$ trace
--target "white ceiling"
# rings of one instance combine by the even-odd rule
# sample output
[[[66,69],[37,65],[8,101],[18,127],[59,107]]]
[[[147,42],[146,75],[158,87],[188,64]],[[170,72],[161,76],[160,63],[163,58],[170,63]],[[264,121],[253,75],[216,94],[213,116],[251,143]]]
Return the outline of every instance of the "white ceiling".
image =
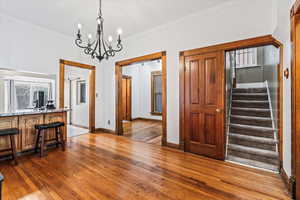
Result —
[[[103,13],[105,21],[105,29],[106,37],[110,34],[114,35],[117,28],[122,27],[125,36],[129,36],[141,32],[175,20],[183,17],[192,13],[212,7],[229,0],[102,0],[103,4]],[[94,34],[96,23],[96,16],[97,16],[99,0],[0,0],[0,12],[13,17],[68,35],[74,35],[76,32],[78,22],[82,24],[86,34],[90,31]]]

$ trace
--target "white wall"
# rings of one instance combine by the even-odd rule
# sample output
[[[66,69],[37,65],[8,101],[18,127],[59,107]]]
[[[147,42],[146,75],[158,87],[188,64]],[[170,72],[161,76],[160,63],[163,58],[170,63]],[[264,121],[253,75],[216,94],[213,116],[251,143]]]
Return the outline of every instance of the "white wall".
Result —
[[[4,99],[5,91],[5,84],[4,80],[1,80],[0,78],[0,96],[1,94],[0,103],[0,112],[5,112],[5,97]]]
[[[99,63],[91,61],[90,57],[85,55],[75,46],[73,37],[66,36],[56,32],[22,21],[13,18],[0,13],[0,68],[5,68],[49,74],[56,74],[58,79],[59,63],[59,59],[63,59],[81,62],[88,64],[98,65],[96,72],[97,86],[96,86],[98,97],[96,100],[96,127],[102,127],[102,120],[103,112],[99,109],[103,107],[103,99],[101,102],[102,93],[101,88],[103,85],[101,77],[103,68],[99,67]],[[57,93],[58,91],[58,83],[57,85]],[[75,32],[76,27],[74,27]]]
[[[132,77],[132,118],[140,118],[153,119],[162,120],[162,116],[159,116],[151,115],[151,72],[156,71],[162,71],[161,62],[159,64],[156,60],[152,62],[145,62],[144,65],[141,63],[131,65],[124,67],[123,66],[122,73],[123,75],[127,75]]]
[[[103,80],[107,85],[104,92],[105,96],[104,105],[105,121],[110,120],[114,122],[109,125],[105,123],[105,128],[111,129],[115,129],[115,94],[114,61],[140,56],[156,52],[163,51],[167,51],[167,108],[168,134],[167,138],[168,142],[179,143],[179,52],[187,49],[203,47],[216,44],[244,39],[273,33],[273,9],[269,6],[273,4],[273,0],[240,0],[222,4],[214,8],[188,16],[182,19],[169,24],[164,25],[150,31],[128,38],[124,40],[124,50],[116,59],[103,63],[105,67]],[[253,12],[255,9],[255,15]]]

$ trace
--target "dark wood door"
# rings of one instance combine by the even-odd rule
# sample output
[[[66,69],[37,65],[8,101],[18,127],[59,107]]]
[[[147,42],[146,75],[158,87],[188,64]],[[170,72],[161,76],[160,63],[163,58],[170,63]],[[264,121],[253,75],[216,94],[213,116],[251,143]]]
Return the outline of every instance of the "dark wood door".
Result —
[[[186,151],[222,160],[224,159],[225,140],[224,111],[224,96],[225,92],[224,81],[224,60],[222,52],[214,52],[193,56],[185,57],[185,95],[184,121],[185,135],[185,149]]]
[[[127,76],[123,76],[122,79],[122,100],[123,120],[128,120],[128,121],[132,120],[131,115],[131,86],[132,82],[131,81],[131,77]]]

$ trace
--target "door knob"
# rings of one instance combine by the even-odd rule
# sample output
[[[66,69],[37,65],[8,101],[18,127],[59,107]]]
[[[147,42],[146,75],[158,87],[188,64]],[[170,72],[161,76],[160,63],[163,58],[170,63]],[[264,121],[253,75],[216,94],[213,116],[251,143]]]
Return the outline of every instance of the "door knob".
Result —
[[[221,109],[216,109],[216,112],[220,113],[221,111]]]

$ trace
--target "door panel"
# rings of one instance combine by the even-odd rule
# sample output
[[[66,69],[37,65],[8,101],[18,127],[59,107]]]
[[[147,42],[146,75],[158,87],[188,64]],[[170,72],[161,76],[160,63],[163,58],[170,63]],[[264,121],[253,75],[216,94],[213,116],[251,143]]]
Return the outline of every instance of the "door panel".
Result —
[[[122,113],[123,111],[122,115],[122,119],[125,120],[126,120],[127,112],[127,80],[126,78],[122,78]]]
[[[185,114],[185,150],[194,153],[207,156],[218,159],[224,159],[224,140],[225,136],[224,123],[224,93],[225,95],[224,86],[224,72],[222,52],[213,52],[185,58]]]
[[[122,119],[130,121],[131,119],[131,85],[131,77],[125,76],[123,76],[122,79],[122,112]]]

